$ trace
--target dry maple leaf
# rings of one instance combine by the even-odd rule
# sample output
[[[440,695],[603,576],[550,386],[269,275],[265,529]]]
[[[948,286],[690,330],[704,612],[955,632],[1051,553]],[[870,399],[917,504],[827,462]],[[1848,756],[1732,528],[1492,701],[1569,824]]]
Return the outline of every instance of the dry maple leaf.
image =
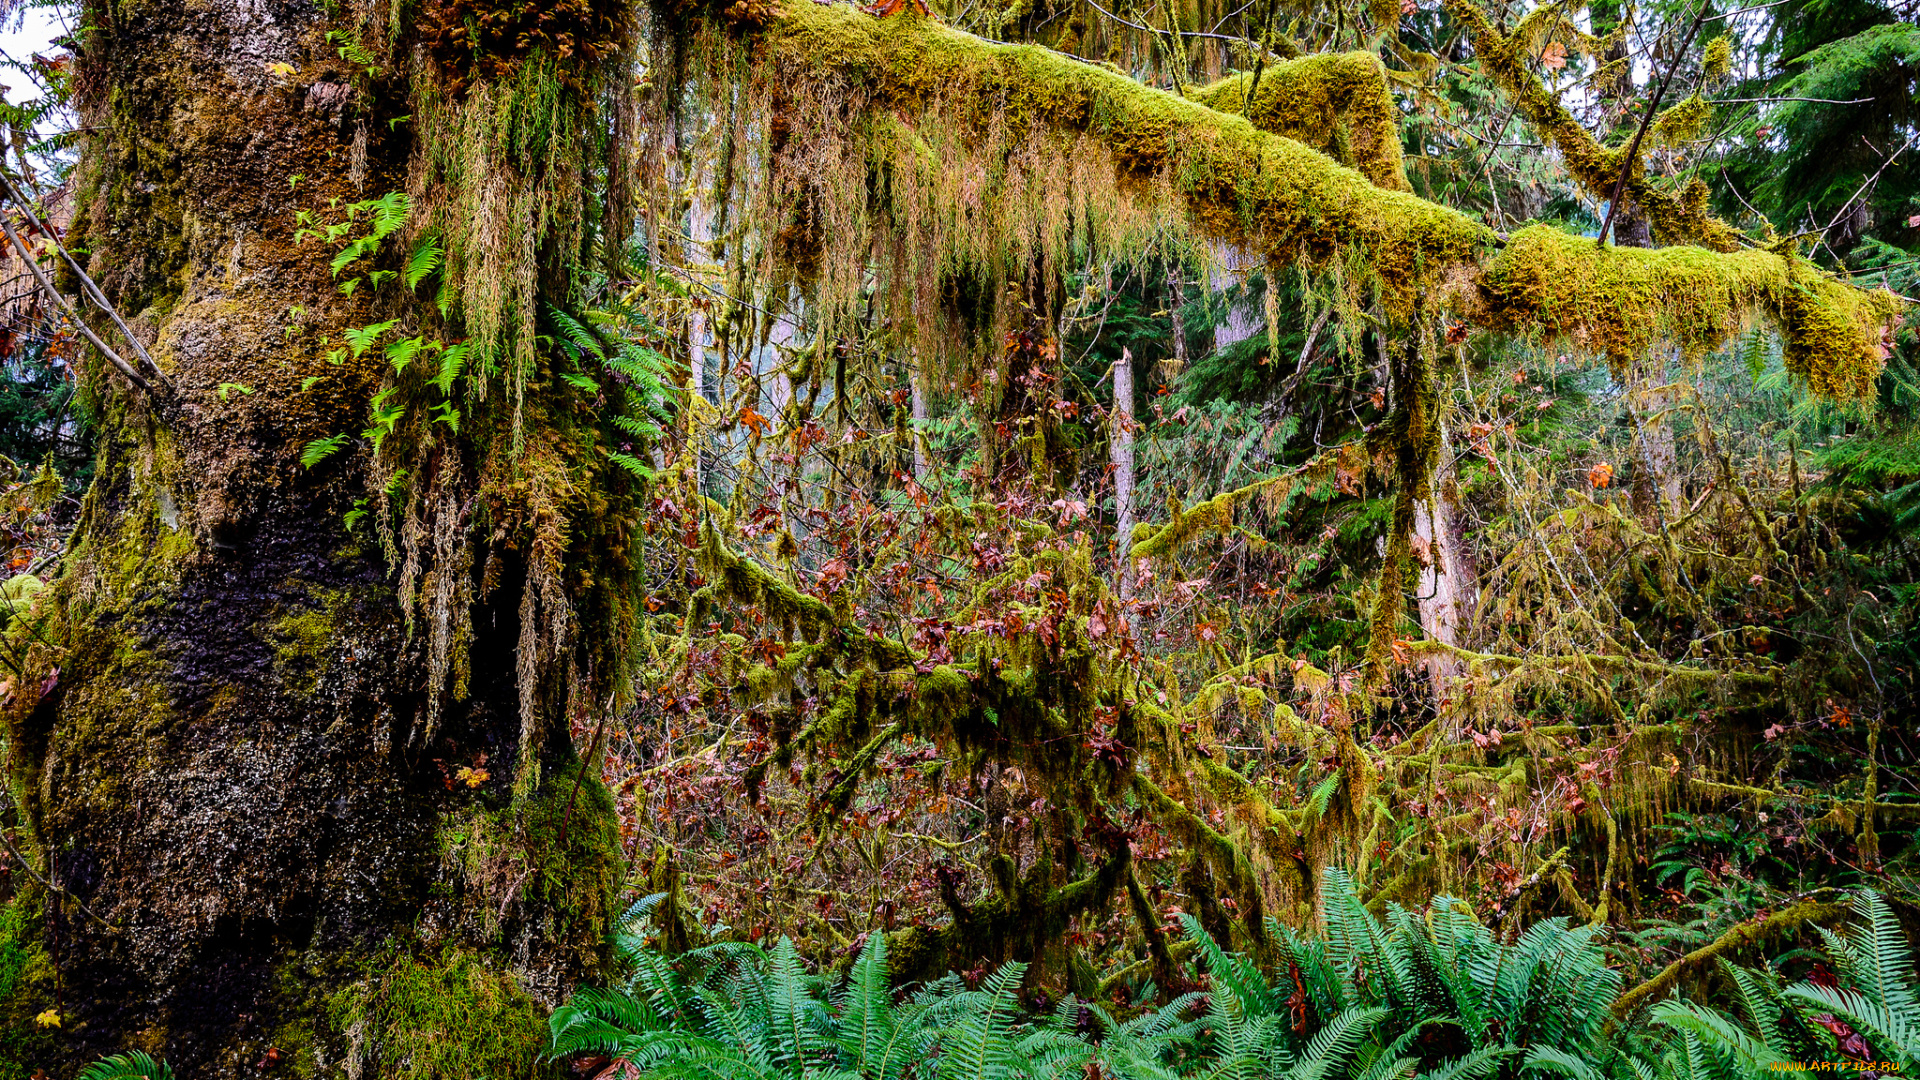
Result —
[[[1546,46],[1541,55],[1540,60],[1543,67],[1551,71],[1557,71],[1565,67],[1567,63],[1567,56],[1565,46],[1559,42],[1552,42]]]
[[[758,413],[749,406],[741,408],[738,418],[739,422],[750,429],[755,438],[763,437],[770,424],[769,419]]]
[[[1589,482],[1595,489],[1602,489],[1610,486],[1614,470],[1610,463],[1600,462],[1590,468],[1588,475]]]
[[[878,2],[861,9],[865,13],[882,18],[894,15],[910,5],[920,15],[930,15],[929,10],[923,0],[878,0]]]

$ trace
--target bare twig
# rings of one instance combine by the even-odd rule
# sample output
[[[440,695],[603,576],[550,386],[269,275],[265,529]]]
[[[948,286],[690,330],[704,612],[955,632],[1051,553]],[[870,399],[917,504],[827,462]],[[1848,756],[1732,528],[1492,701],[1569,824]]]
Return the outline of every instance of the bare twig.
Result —
[[[67,299],[54,288],[4,213],[0,213],[0,227],[24,263],[28,266],[40,288],[47,294],[96,349],[127,378],[142,390],[154,394],[152,385],[99,337],[73,309]]]
[[[1828,233],[1838,222],[1872,186],[1892,163],[1913,144],[1916,138],[1920,138],[1920,133],[1911,136],[1883,162],[1879,169],[1863,183],[1820,232],[1823,242]]]
[[[78,279],[86,296],[110,318],[147,370],[164,386],[170,387],[170,383],[146,351],[143,345],[127,325],[113,305],[109,303],[97,285],[78,263],[59,238],[34,213],[29,203],[20,195],[4,172],[0,170],[0,191],[20,209],[35,230],[47,237]]]
[[[1789,2],[1789,0],[1773,0],[1773,2],[1745,7],[1719,15],[1709,16],[1705,21],[1716,21],[1730,19],[1744,14],[1776,7]]]
[[[1778,97],[1736,98],[1711,99],[1709,104],[1741,104],[1795,102],[1846,105],[1869,103],[1877,99],[1870,98],[1843,100],[1788,96]]]
[[[1123,18],[1104,8],[1095,0],[1087,0],[1091,7],[1114,21],[1134,29],[1164,36],[1169,32],[1151,26],[1133,22]],[[1257,47],[1258,43],[1248,41],[1245,37],[1207,32],[1194,31],[1185,33],[1180,36],[1204,38],[1251,45]]]

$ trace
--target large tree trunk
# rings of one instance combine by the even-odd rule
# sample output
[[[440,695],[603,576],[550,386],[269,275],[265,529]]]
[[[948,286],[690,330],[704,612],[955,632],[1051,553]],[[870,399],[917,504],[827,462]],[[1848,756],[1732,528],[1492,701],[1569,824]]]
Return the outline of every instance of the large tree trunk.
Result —
[[[367,521],[350,531],[342,516],[373,492],[364,448],[306,470],[296,460],[309,440],[364,426],[370,396],[388,376],[378,350],[336,365],[325,357],[342,329],[378,319],[369,290],[342,297],[327,268],[333,250],[294,242],[295,214],[404,187],[412,136],[355,105],[355,70],[325,33],[355,27],[299,0],[213,0],[197,3],[87,3],[80,75],[88,124],[74,233],[94,275],[143,337],[174,390],[148,395],[92,360],[102,426],[99,465],[67,563],[15,640],[28,659],[15,681],[8,727],[11,788],[39,883],[12,899],[26,950],[45,957],[15,1008],[56,1010],[62,1028],[22,1066],[67,1076],[81,1059],[144,1048],[193,1078],[258,1076],[257,1062],[303,1075],[413,1077],[457,1067],[481,1075],[525,1075],[543,1036],[539,1007],[598,962],[614,888],[623,873],[607,793],[578,761],[551,694],[524,686],[530,667],[519,647],[532,556],[445,543],[467,556],[427,562],[421,596],[446,582],[445,596],[472,595],[467,686],[445,694],[430,679],[429,627],[412,628],[391,566]],[[447,439],[441,459],[480,461],[471,444]]]

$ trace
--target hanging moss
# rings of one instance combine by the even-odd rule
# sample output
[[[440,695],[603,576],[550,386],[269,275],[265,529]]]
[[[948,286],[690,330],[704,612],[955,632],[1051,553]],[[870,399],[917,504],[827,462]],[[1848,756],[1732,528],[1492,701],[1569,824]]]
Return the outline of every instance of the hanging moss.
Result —
[[[892,161],[891,191],[913,174],[914,207],[940,213],[908,215],[901,222],[941,218],[978,223],[982,215],[942,200],[975,198],[976,188],[952,186],[971,159],[990,176],[1030,153],[1073,164],[1049,173],[1050,197],[1065,208],[1100,206],[1047,219],[1028,196],[983,215],[990,226],[903,233],[905,247],[935,239],[935,270],[952,271],[954,258],[1002,261],[1028,243],[1065,244],[1071,221],[1096,249],[1137,249],[1166,232],[1168,212],[1179,213],[1191,235],[1250,243],[1274,262],[1333,261],[1359,268],[1346,285],[1405,324],[1423,291],[1444,298],[1483,274],[1489,305],[1465,304],[1465,313],[1496,327],[1567,339],[1620,360],[1669,341],[1694,356],[1716,346],[1756,312],[1778,317],[1789,337],[1790,363],[1822,393],[1847,398],[1863,395],[1877,369],[1880,326],[1895,308],[1890,295],[1854,291],[1779,253],[1745,250],[1726,226],[1674,224],[1704,206],[1704,188],[1642,201],[1657,225],[1670,218],[1666,235],[1699,238],[1707,247],[1603,252],[1542,226],[1523,230],[1499,253],[1490,232],[1456,212],[1377,186],[1321,154],[1219,112],[1040,48],[993,45],[912,15],[878,20],[844,7],[800,3],[781,6],[757,53],[773,106],[793,117],[779,153],[794,161],[846,163],[816,171],[793,191],[813,200],[823,267],[841,267],[843,303],[856,296],[879,223],[868,219],[868,153],[841,145],[869,114],[889,117],[867,137],[915,150],[883,149],[877,159]],[[1617,173],[1620,152],[1599,147],[1564,108],[1548,101],[1540,121],[1564,124],[1569,168],[1592,184]],[[1323,61],[1359,85],[1378,75],[1378,67],[1339,58]],[[1485,60],[1493,70],[1517,59],[1518,37],[1501,37]],[[1231,104],[1231,80],[1196,93],[1205,100]],[[1289,93],[1276,87],[1272,116],[1285,117]],[[1301,92],[1303,118],[1317,97]]]
[[[849,136],[883,136],[900,146],[898,120],[935,153],[885,151],[896,187],[905,168],[922,206],[957,214],[946,202],[992,194],[1003,201],[999,210],[959,216],[973,228],[940,233],[956,252],[1010,251],[1067,241],[1070,222],[1081,239],[1102,250],[1136,249],[1173,228],[1198,237],[1246,241],[1276,262],[1320,261],[1359,251],[1369,275],[1353,284],[1404,312],[1419,289],[1472,262],[1493,245],[1493,234],[1464,215],[1379,186],[1300,143],[1260,132],[1252,124],[1041,48],[993,45],[913,15],[878,20],[849,8],[800,3],[782,6],[756,52],[772,108],[787,119],[780,155],[808,168],[791,190],[812,200],[816,261],[848,296],[872,246],[866,151],[843,145]],[[1017,197],[960,183],[976,156],[983,176],[1004,175],[1011,164],[1044,163],[1044,171],[1018,174]],[[864,128],[868,115],[898,118],[886,128]],[[926,255],[932,267],[951,257],[942,247]]]

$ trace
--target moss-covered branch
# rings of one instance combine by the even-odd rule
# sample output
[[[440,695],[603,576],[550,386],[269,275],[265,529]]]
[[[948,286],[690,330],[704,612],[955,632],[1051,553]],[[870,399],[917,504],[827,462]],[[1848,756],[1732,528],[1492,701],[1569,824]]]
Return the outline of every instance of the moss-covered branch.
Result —
[[[1671,989],[1683,977],[1722,955],[1736,951],[1778,933],[1796,928],[1805,923],[1830,923],[1845,917],[1851,909],[1846,903],[1806,899],[1766,917],[1743,923],[1729,930],[1713,942],[1693,951],[1669,965],[1653,978],[1624,993],[1615,1001],[1612,1010],[1616,1018],[1630,1017],[1644,1005],[1650,1004]]]
[[[995,130],[1018,140],[1045,139],[1054,151],[1098,151],[1112,171],[1111,181],[1130,199],[1150,203],[1163,224],[1167,212],[1181,216],[1196,235],[1245,244],[1278,265],[1364,250],[1379,293],[1395,310],[1408,311],[1421,288],[1444,281],[1451,270],[1474,266],[1498,242],[1492,231],[1458,212],[1379,185],[1300,143],[1262,132],[1249,122],[1039,47],[995,45],[911,13],[878,20],[848,7],[796,0],[783,4],[763,32],[760,49],[766,77],[794,98],[834,103],[853,114],[879,109],[907,116],[937,112],[942,130],[970,129],[984,144]]]
[[[1294,139],[1361,173],[1380,188],[1408,191],[1399,129],[1400,111],[1390,92],[1385,68],[1378,56],[1362,51],[1324,54],[1265,64],[1256,87],[1254,72],[1240,72],[1188,93],[1189,98],[1221,113],[1246,117],[1260,130]]]
[[[1259,130],[1253,123],[1036,46],[998,46],[910,13],[880,20],[846,7],[794,0],[779,7],[760,42],[764,76],[813,111],[836,109],[843,121],[884,113],[891,131],[922,115],[952,142],[1075,156],[1074,180],[1129,201],[1156,230],[1174,213],[1196,235],[1245,245],[1276,265],[1342,259],[1366,271],[1348,287],[1369,292],[1390,316],[1410,317],[1422,297],[1446,299],[1463,317],[1497,329],[1560,339],[1620,358],[1670,343],[1695,356],[1718,345],[1757,314],[1775,319],[1786,335],[1788,366],[1828,397],[1857,398],[1869,393],[1881,363],[1880,332],[1899,304],[1889,293],[1854,290],[1788,252],[1747,250],[1714,232],[1706,248],[1616,249],[1542,227],[1524,230],[1503,248],[1492,231],[1456,211],[1381,186],[1298,141]],[[1594,143],[1566,155],[1577,176],[1607,174],[1618,157]],[[1257,120],[1286,128],[1288,105],[1263,91],[1251,111]],[[1195,95],[1231,108],[1233,86],[1216,84]],[[821,129],[813,138],[844,138],[849,125]],[[913,166],[941,170],[922,147]],[[1097,155],[1112,175],[1101,180],[1087,155]],[[866,192],[848,190],[837,197],[866,199]]]
[[[1538,35],[1520,29],[1504,35],[1473,0],[1445,0],[1446,11],[1469,30],[1483,72],[1511,96],[1519,113],[1560,151],[1567,168],[1579,182],[1602,197],[1609,197],[1624,170],[1627,192],[1646,214],[1656,239],[1668,244],[1696,244],[1720,252],[1734,252],[1743,246],[1739,232],[1707,211],[1707,188],[1697,178],[1679,193],[1665,192],[1648,181],[1641,161],[1626,161],[1627,147],[1605,147],[1579,122],[1532,70],[1533,44]],[[1544,22],[1565,18],[1556,5],[1546,4],[1529,14],[1530,29],[1539,30]]]
[[[1674,681],[1696,685],[1722,685],[1757,694],[1777,693],[1780,686],[1774,677],[1755,673],[1686,667],[1617,654],[1590,653],[1571,656],[1522,657],[1478,652],[1430,639],[1403,644],[1402,649],[1408,657],[1444,656],[1508,671],[1523,669],[1549,669],[1563,674],[1568,668],[1584,668],[1653,680]]]

